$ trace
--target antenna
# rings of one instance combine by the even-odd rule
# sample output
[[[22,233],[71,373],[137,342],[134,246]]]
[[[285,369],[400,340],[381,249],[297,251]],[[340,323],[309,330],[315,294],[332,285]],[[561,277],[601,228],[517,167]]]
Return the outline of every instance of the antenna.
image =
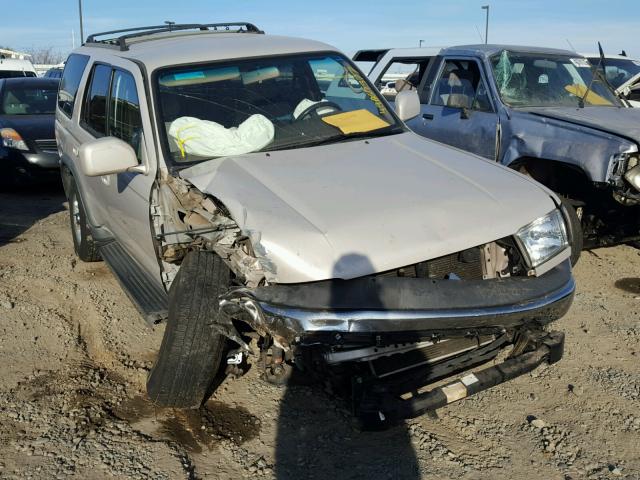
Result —
[[[481,43],[484,43],[484,40],[478,27],[476,26],[478,25],[474,25],[477,32],[480,38]]]
[[[568,38],[567,40],[566,38],[566,41],[570,47],[572,51],[577,51],[573,45]]]

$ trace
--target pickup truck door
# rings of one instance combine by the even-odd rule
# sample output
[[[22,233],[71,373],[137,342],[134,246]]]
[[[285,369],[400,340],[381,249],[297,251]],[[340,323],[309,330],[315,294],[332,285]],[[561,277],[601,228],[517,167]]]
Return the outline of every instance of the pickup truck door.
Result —
[[[120,245],[147,273],[160,281],[161,277],[150,225],[150,202],[151,190],[154,183],[157,165],[155,158],[150,114],[144,101],[147,97],[144,88],[143,78],[139,68],[125,59],[115,59],[112,64],[93,64],[92,77],[84,103],[80,123],[85,142],[104,136],[119,138],[132,146],[138,155],[139,166],[133,171],[90,178],[92,186],[93,203],[101,205],[104,225],[113,235]]]
[[[499,118],[493,101],[487,87],[487,79],[481,64],[475,58],[457,57],[443,57],[438,64],[434,65],[435,69],[427,74],[426,81],[421,84],[421,115],[407,123],[409,127],[417,133],[423,136],[476,154],[492,160],[496,160],[496,140]]]

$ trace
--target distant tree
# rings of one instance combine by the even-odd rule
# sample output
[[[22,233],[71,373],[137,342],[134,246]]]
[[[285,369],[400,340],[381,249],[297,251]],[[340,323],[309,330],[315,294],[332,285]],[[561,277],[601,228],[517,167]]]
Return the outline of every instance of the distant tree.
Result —
[[[52,47],[43,47],[27,49],[26,53],[30,54],[32,63],[37,64],[48,64],[52,65],[61,63],[64,59],[63,55]]]

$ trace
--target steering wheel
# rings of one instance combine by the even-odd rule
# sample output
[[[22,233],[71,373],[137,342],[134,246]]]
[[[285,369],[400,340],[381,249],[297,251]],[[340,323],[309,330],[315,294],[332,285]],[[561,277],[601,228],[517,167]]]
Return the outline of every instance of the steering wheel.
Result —
[[[296,119],[296,121],[300,121],[313,114],[318,117],[319,115],[317,111],[324,108],[330,108],[334,111],[342,111],[342,108],[337,104],[331,101],[325,101],[327,100],[311,105],[305,109],[300,113]]]

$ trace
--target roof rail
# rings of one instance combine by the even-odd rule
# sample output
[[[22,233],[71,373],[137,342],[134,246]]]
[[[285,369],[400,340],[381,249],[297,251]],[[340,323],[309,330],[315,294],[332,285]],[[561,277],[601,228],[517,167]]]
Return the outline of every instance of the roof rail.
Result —
[[[264,34],[265,33],[252,23],[244,22],[214,23],[210,24],[176,24],[172,22],[165,22],[165,25],[148,26],[123,29],[103,32],[90,35],[87,37],[86,44],[97,44],[118,47],[121,51],[125,51],[129,49],[128,40],[142,37],[153,34],[162,33],[168,33],[176,31],[194,30],[245,33]],[[95,38],[115,34],[125,34],[115,37],[108,38],[101,40]]]

